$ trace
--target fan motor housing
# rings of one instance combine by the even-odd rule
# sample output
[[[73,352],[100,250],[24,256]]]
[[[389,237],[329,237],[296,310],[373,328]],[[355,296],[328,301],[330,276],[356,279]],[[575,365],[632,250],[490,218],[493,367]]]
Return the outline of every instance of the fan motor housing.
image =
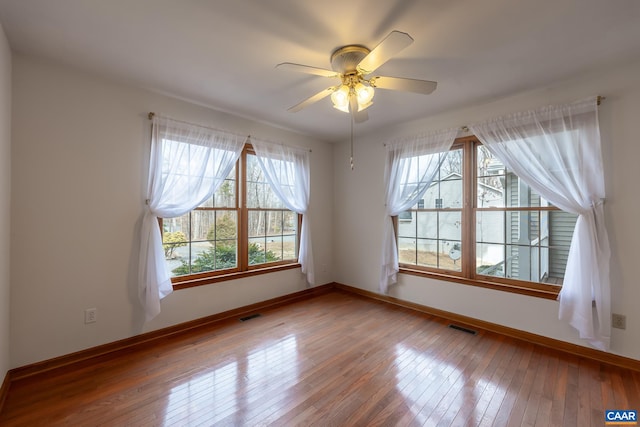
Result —
[[[356,68],[360,61],[371,51],[367,48],[360,45],[348,45],[339,48],[334,51],[331,56],[331,65],[333,70],[344,75],[347,74],[356,72]]]

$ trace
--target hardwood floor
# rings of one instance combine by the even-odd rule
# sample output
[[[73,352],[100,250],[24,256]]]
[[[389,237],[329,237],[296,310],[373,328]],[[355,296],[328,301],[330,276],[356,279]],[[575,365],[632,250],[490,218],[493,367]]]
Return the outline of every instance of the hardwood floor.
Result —
[[[307,300],[261,312],[261,316],[244,322],[232,319],[149,344],[12,382],[0,420],[2,426],[72,425],[79,426],[206,426],[215,425],[334,426],[436,426],[603,426],[605,409],[640,409],[640,373],[595,362],[480,330],[474,335],[447,327],[447,322],[429,316],[342,292],[336,291]]]

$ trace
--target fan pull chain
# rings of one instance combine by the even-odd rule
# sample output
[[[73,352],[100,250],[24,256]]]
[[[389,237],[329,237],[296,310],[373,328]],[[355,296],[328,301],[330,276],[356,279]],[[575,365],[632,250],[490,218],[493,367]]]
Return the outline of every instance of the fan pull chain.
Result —
[[[350,166],[352,171],[354,170],[354,166],[353,147],[353,131],[354,117],[352,112],[350,122],[351,126],[350,141]]]

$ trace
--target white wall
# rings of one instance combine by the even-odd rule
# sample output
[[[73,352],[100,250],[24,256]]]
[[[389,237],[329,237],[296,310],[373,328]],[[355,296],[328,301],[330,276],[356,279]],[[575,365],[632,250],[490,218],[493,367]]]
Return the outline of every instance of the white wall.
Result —
[[[348,143],[339,144],[335,150],[334,207],[335,225],[335,281],[370,291],[377,291],[380,271],[382,228],[384,213],[383,179],[385,154],[383,144],[393,137],[416,134],[422,131],[462,126],[500,115],[547,105],[569,102],[594,95],[607,96],[599,110],[607,195],[605,210],[612,249],[612,311],[627,315],[627,330],[612,330],[612,352],[640,360],[640,311],[636,306],[640,299],[636,266],[640,233],[637,216],[640,211],[640,199],[637,195],[637,186],[640,181],[640,148],[637,125],[640,114],[640,60],[602,70],[596,70],[553,85],[480,105],[472,106],[387,129],[372,135],[359,136],[356,126],[355,171],[351,171],[348,164],[349,150]],[[554,301],[406,275],[399,275],[399,284],[391,288],[390,295],[402,299],[561,340],[584,345],[571,327],[557,320],[558,303]],[[371,120],[375,120],[375,104],[370,113]],[[437,88],[446,92],[446,86]]]
[[[11,84],[12,68],[11,51],[3,30],[0,25],[0,383],[4,378],[10,366],[10,228],[11,170]]]
[[[163,300],[161,315],[143,327],[136,295],[139,221],[143,212],[148,161],[150,123],[146,117],[149,110],[184,120],[263,138],[311,148],[311,213],[316,285],[332,282],[332,230],[333,146],[293,133],[69,69],[41,60],[15,55],[14,60],[13,150],[12,155],[13,180],[12,227],[11,366],[17,367],[168,326],[305,289],[305,279],[297,269],[177,291]],[[84,308],[97,307],[97,323],[84,325]]]

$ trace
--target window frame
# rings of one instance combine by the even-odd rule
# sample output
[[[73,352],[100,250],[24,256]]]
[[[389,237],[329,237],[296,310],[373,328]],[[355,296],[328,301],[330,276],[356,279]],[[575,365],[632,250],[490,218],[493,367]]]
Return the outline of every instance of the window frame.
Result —
[[[280,260],[272,262],[249,265],[249,240],[248,223],[249,211],[290,211],[285,208],[280,209],[262,208],[248,208],[246,195],[247,187],[246,167],[248,155],[257,155],[250,143],[245,143],[242,152],[235,165],[235,207],[198,207],[193,210],[214,211],[235,211],[237,216],[237,267],[221,270],[216,270],[172,277],[171,280],[174,290],[188,288],[279,271],[298,268],[302,265],[298,261],[300,238],[302,223],[302,214],[297,214],[296,244],[295,259]],[[163,219],[159,218],[160,230],[163,234]]]
[[[461,210],[461,224],[462,260],[461,271],[456,271],[424,266],[403,263],[399,263],[399,272],[406,274],[493,289],[548,299],[557,299],[561,286],[502,277],[484,275],[476,273],[476,214],[480,211],[506,212],[521,211],[562,211],[555,206],[541,207],[478,208],[476,204],[477,196],[477,146],[482,144],[475,135],[457,138],[449,150],[463,149],[463,183],[462,194],[463,204]],[[458,211],[458,209],[439,208],[441,209],[417,209],[418,212],[427,211]],[[397,242],[398,236],[398,217],[394,216],[393,221]]]

